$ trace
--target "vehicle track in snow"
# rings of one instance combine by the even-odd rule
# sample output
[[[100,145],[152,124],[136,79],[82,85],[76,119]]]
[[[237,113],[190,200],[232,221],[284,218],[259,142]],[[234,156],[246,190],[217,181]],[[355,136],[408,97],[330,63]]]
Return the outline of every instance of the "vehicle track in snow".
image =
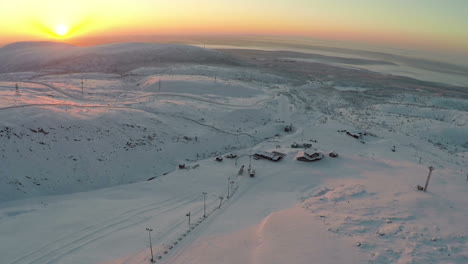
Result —
[[[157,241],[153,240],[153,248],[158,248],[156,247],[160,246],[164,249],[160,252],[155,250],[155,259],[159,254],[160,256],[165,255],[163,251],[170,251],[169,247],[175,242],[165,242],[164,239],[168,239],[171,235],[178,233],[179,237],[182,232],[181,230],[185,230],[180,226],[187,225],[187,220],[185,216],[179,220],[176,224],[171,223],[169,226],[160,233],[157,234]],[[138,261],[135,257],[139,257],[140,252],[133,254],[125,259],[121,264],[130,264],[134,263]],[[196,210],[191,212],[193,217],[199,213],[203,212],[203,207],[201,206]],[[215,199],[208,203],[207,204],[207,209],[218,203],[218,199]],[[192,222],[191,226],[197,225]],[[198,218],[201,219],[202,217]]]
[[[32,263],[54,263],[62,257],[87,245],[95,241],[103,238],[114,232],[128,228],[137,224],[148,220],[160,214],[169,212],[187,205],[199,199],[200,194],[193,194],[180,199],[172,198],[159,202],[146,205],[136,209],[132,209],[122,213],[118,216],[96,225],[86,227],[78,231],[58,239],[21,257],[14,260],[9,264]],[[156,210],[155,215],[150,213]]]
[[[209,227],[211,222],[215,221],[220,215],[234,205],[241,199],[250,191],[267,179],[260,179],[259,177],[255,177],[255,182],[248,181],[249,177],[247,176],[238,176],[235,182],[236,187],[234,192],[229,199],[225,200],[220,209],[216,209],[209,213],[207,218],[196,226],[187,236],[184,240],[182,240],[183,243],[178,244],[177,248],[174,248],[172,253],[165,255],[164,260],[160,263],[168,264],[173,262],[178,259],[203,232]],[[238,193],[239,189],[241,191]]]
[[[79,97],[65,91],[64,90],[54,86],[53,85],[41,82],[29,81],[21,81],[24,83],[35,84],[44,86],[49,88],[69,98],[75,99],[76,100],[83,101],[83,97]]]
[[[270,98],[260,100],[252,104],[248,105],[240,105],[218,102],[220,101],[210,100],[200,96],[193,95],[181,93],[160,92],[142,96],[140,96],[123,100],[111,100],[107,101],[86,99],[87,98],[81,96],[77,96],[71,93],[67,92],[62,89],[50,84],[42,82],[26,81],[21,82],[26,83],[32,84],[41,85],[51,89],[69,98],[77,101],[81,103],[89,103],[112,104],[129,104],[142,103],[139,100],[147,98],[157,98],[161,96],[170,97],[176,97],[198,101],[213,104],[235,108],[248,108],[255,107],[265,102],[271,101],[274,97],[270,95]]]
[[[244,135],[258,140],[262,140],[259,138],[244,132],[240,133],[235,133],[218,128],[214,126],[208,125],[200,122],[196,120],[181,116],[169,114],[168,113],[152,111],[134,107],[128,106],[121,106],[99,105],[86,105],[62,103],[58,103],[56,104],[34,104],[20,105],[0,108],[0,111],[5,110],[22,108],[33,107],[61,106],[75,107],[82,108],[95,108],[118,109],[123,109],[144,112],[155,115],[163,115],[177,118],[186,120],[211,129],[221,133],[227,134],[235,136],[239,136]]]
[[[184,218],[158,235],[158,240],[157,244],[153,242],[153,248],[156,248],[161,245],[163,250],[155,251],[154,254],[155,259],[159,262],[171,256],[171,251],[177,251],[178,248],[192,242],[201,234],[202,230],[206,229],[207,225],[202,223],[210,219],[213,219],[212,215],[216,215],[219,210],[224,211],[234,199],[234,195],[239,188],[239,181],[246,177],[244,176],[236,176],[233,186],[234,191],[231,194],[230,198],[225,200],[219,209],[219,200],[214,198],[211,202],[207,203],[207,217],[205,218],[202,216],[193,219],[191,226],[186,229],[179,227],[187,224],[187,219]],[[142,258],[147,258],[147,255],[141,255],[146,251],[140,251],[129,256],[118,264],[129,264],[140,263]],[[201,207],[195,211],[192,211],[192,217],[203,211],[203,207]],[[176,238],[172,238],[167,242],[163,241],[173,234],[178,234]],[[219,195],[227,196],[227,192],[222,191]]]

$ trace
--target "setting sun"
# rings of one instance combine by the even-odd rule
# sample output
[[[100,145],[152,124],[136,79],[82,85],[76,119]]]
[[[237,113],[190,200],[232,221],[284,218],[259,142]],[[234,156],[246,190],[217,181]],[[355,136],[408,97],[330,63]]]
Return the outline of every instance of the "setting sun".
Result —
[[[65,25],[61,24],[60,24],[58,25],[57,25],[55,29],[55,33],[60,36],[65,36],[68,32],[69,31],[67,27]]]
[[[393,264],[468,264],[468,0],[0,0],[0,264],[217,264]]]

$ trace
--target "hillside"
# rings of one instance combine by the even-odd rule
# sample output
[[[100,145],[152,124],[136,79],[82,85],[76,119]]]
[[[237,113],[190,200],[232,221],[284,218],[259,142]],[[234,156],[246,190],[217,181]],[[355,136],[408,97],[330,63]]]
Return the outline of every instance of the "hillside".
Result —
[[[317,63],[292,62],[283,58],[263,58],[264,51],[249,59],[236,57],[230,60],[219,52],[179,45],[123,44],[83,48],[45,43],[41,45],[17,44],[1,48],[0,55],[10,60],[16,56],[31,66],[1,63],[0,67],[28,70],[0,74],[0,263],[13,264],[67,263],[132,264],[150,263],[150,254],[147,228],[153,229],[150,235],[156,263],[248,263],[252,264],[369,263],[389,264],[432,263],[468,263],[467,199],[468,137],[468,105],[463,88]],[[303,151],[324,153],[324,158],[314,162],[298,161],[295,156]],[[254,158],[253,153],[280,152],[285,156],[278,162]],[[418,191],[416,186],[425,184],[429,166],[435,167],[427,192]],[[142,61],[145,54],[154,54],[151,64],[161,59],[165,63],[149,65]],[[250,164],[255,172],[252,178],[247,171]],[[121,63],[118,73],[108,70]],[[99,58],[96,64],[89,63],[94,57]],[[335,158],[328,155],[333,151],[339,155]]]
[[[101,45],[90,47],[78,47],[62,43],[46,42],[27,42],[25,43],[15,43],[0,48],[0,73],[12,72],[43,71],[52,71],[60,73],[65,72],[93,72],[122,73],[134,69],[138,66],[158,66],[162,64],[177,63],[217,64],[236,65],[239,63],[232,57],[219,52],[188,45],[167,44],[130,43]]]

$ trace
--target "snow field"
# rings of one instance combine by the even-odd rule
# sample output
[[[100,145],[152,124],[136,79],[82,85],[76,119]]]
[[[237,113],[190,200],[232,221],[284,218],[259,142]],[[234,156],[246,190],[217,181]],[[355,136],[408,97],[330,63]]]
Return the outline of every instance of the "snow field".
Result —
[[[422,92],[389,91],[380,87],[361,87],[355,84],[334,86],[334,76],[326,76],[327,81],[308,79],[288,68],[285,73],[252,67],[235,67],[236,60],[214,52],[196,48],[125,44],[83,49],[61,46],[47,48],[47,52],[70,49],[70,54],[84,54],[80,59],[56,64],[38,55],[45,47],[18,52],[18,46],[9,46],[21,59],[30,56],[36,61],[33,66],[46,64],[55,71],[0,74],[0,262],[8,264],[75,263],[135,264],[148,263],[150,256],[147,227],[154,229],[151,234],[155,256],[159,263],[370,263],[467,263],[468,257],[466,158],[466,100]],[[280,163],[253,159],[256,177],[236,176],[239,167],[250,163],[249,155],[256,151],[279,151],[287,155]],[[326,159],[312,163],[303,163],[293,159],[299,150],[289,147],[296,142],[313,144],[309,151],[322,151]],[[228,177],[236,177],[235,194],[218,209],[220,196],[227,196]],[[435,166],[428,192],[418,192],[415,187],[424,184],[429,166]],[[240,158],[215,162],[214,157],[233,152]],[[115,74],[67,72],[106,71],[121,63]],[[203,218],[203,192],[207,192],[208,218]],[[30,70],[23,65],[5,64],[2,69]],[[358,139],[349,136],[342,130],[367,134]],[[293,123],[293,133],[286,133],[283,127]],[[86,53],[91,51],[100,53],[94,61]],[[192,227],[187,224],[187,212],[192,212]],[[340,154],[335,160],[327,155],[332,150]],[[15,95],[15,83],[21,86],[20,96]],[[86,86],[83,95],[80,88],[82,75]],[[143,48],[135,59],[128,55]],[[190,169],[177,169],[179,164],[186,164]]]

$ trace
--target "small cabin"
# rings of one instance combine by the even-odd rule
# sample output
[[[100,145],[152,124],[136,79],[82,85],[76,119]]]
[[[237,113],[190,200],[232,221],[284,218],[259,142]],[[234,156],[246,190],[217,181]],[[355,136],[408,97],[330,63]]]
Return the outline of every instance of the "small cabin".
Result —
[[[301,143],[301,144],[294,142],[295,143],[291,144],[291,148],[302,148],[307,149],[312,147],[312,144],[308,143]]]
[[[270,152],[259,151],[254,154],[253,155],[254,158],[258,160],[259,159],[265,159],[270,160],[276,162],[280,161],[285,155],[285,154],[278,152],[274,151],[270,153]]]
[[[237,158],[237,155],[235,154],[231,154],[233,153],[226,155],[225,158],[232,159]]]
[[[304,151],[302,151],[298,153],[296,157],[296,160],[301,161],[307,162],[311,162],[320,160],[324,158],[324,156],[322,153],[318,152],[311,154],[308,153]]]

